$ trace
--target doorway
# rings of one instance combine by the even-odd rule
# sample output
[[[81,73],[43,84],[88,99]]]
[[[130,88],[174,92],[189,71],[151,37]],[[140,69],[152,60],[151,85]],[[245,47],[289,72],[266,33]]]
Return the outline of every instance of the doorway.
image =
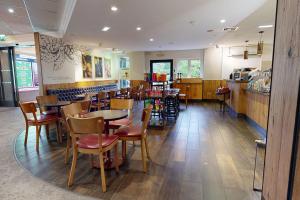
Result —
[[[150,72],[151,74],[156,73],[163,74],[167,74],[167,80],[169,81],[173,81],[173,60],[171,59],[167,60],[151,60],[150,63]]]
[[[16,91],[17,85],[16,87],[15,72],[15,56],[14,47],[0,47],[0,106],[12,107],[17,106],[18,98],[18,94]]]

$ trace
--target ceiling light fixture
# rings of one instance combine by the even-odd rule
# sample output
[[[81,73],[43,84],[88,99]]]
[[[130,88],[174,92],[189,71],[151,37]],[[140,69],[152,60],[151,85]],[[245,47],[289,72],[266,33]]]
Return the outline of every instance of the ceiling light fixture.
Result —
[[[257,27],[262,29],[263,28],[272,28],[274,26],[272,25],[261,25],[259,26]]]
[[[9,13],[14,13],[14,9],[10,8],[8,10]]]
[[[221,19],[220,22],[221,23],[225,23],[227,21],[225,19]]]
[[[155,40],[152,38],[150,38],[149,41],[152,42]]]
[[[136,29],[137,31],[141,31],[143,29],[141,27],[137,27]]]
[[[111,28],[106,26],[102,28],[102,31],[105,32],[109,30],[111,30],[109,29]]]
[[[111,11],[115,12],[118,11],[118,7],[115,6],[111,6]]]

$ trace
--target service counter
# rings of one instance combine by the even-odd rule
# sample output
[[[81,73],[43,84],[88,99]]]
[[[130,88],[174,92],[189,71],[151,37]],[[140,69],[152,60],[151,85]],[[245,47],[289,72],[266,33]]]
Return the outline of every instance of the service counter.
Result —
[[[247,82],[243,81],[239,81],[227,80],[227,86],[231,89],[230,97],[226,100],[226,104],[230,107],[231,112],[238,116],[245,116],[261,128],[266,132],[267,126],[268,117],[269,97],[269,93],[262,93],[257,91],[249,90],[247,88]]]
[[[195,100],[202,100],[202,88],[203,80],[199,78],[185,78],[183,79],[174,81],[173,86],[174,88],[178,88],[180,89],[180,93],[188,93],[188,99]],[[187,86],[189,87],[188,92],[186,90]]]

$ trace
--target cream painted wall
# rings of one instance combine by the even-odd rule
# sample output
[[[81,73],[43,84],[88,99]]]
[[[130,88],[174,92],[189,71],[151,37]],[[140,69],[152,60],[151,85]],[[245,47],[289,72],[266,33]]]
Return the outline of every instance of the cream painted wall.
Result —
[[[222,67],[221,69],[222,63],[222,48],[209,48],[204,50],[204,79],[207,80],[218,80],[221,78],[222,74]]]
[[[129,75],[131,80],[142,80],[144,79],[145,67],[145,52],[131,52],[126,55],[129,57],[130,63],[130,75]]]
[[[205,49],[204,58],[204,79],[208,80],[229,79],[229,76],[235,68],[255,67],[260,69],[265,70],[270,67],[272,62],[272,58],[273,46],[271,45],[264,45],[264,52],[262,56],[251,56],[246,60],[243,59],[243,56],[229,56],[230,52],[229,48],[217,48],[213,47],[211,48]]]

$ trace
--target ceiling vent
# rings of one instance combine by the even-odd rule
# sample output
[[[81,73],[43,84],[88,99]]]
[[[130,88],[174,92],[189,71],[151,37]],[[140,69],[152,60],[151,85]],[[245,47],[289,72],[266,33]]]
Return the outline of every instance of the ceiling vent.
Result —
[[[240,28],[238,27],[225,27],[223,30],[226,32],[233,32],[238,30]]]

